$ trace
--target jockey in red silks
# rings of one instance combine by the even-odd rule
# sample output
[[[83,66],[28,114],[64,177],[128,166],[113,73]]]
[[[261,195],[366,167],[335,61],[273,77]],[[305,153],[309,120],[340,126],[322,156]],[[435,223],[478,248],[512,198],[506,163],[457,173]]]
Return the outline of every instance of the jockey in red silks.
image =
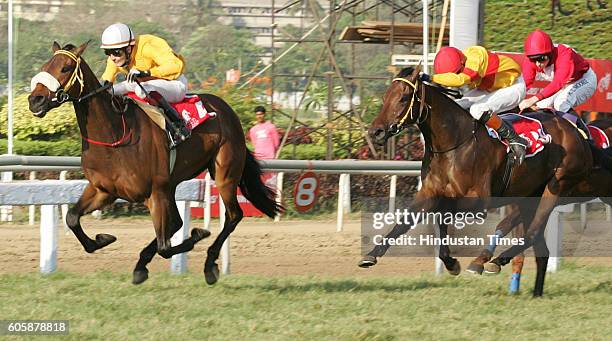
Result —
[[[127,80],[113,85],[114,95],[124,95],[129,92],[133,92],[139,97],[144,99],[146,95],[142,88],[135,83],[136,78],[143,78],[140,85],[148,92],[157,91],[167,102],[174,103],[181,102],[185,97],[188,82],[183,74],[185,64],[182,56],[176,54],[165,40],[153,35],[145,35],[135,36],[132,30],[126,24],[118,23],[106,27],[102,35],[102,42],[101,47],[108,57],[106,68],[102,76],[103,81],[115,82],[118,73],[127,74]],[[170,120],[169,126],[172,137],[171,149],[189,137],[190,132],[182,118],[171,106],[159,103]]]
[[[501,119],[497,114],[515,108],[524,97],[526,91],[525,84],[521,76],[520,66],[511,58],[491,52],[480,46],[472,46],[462,51],[453,47],[443,47],[436,55],[434,62],[434,70],[436,74],[431,77],[425,74],[420,75],[422,80],[429,81],[449,87],[463,88],[463,97],[455,101],[463,108],[468,110],[473,117],[489,127],[497,131],[500,137],[507,141],[518,163],[522,163],[525,157],[527,142],[515,132],[512,126]]]
[[[587,101],[595,92],[597,85],[597,77],[586,60],[569,46],[561,44],[554,45],[548,34],[538,29],[529,34],[524,43],[524,50],[526,57],[522,64],[523,76],[528,90],[532,88],[537,77],[551,82],[547,86],[534,95],[523,100],[519,105],[520,110],[534,106],[538,108],[551,108],[564,113],[565,118],[573,122],[589,136],[588,129],[573,108]],[[565,115],[571,111],[574,115]]]

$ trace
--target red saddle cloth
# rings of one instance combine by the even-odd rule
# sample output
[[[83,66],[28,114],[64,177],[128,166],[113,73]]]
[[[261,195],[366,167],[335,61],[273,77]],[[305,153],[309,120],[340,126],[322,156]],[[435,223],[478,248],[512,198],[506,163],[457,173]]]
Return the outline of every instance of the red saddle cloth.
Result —
[[[595,144],[598,147],[602,149],[606,149],[610,147],[610,141],[606,134],[605,134],[603,130],[595,126],[589,125],[588,124],[588,128]]]
[[[518,134],[529,142],[529,145],[526,150],[526,157],[532,157],[544,149],[544,145],[549,143],[552,141],[552,137],[544,131],[542,124],[539,120],[529,117],[517,114],[504,114],[500,116],[503,120],[512,124],[517,134]],[[496,131],[488,127],[487,128],[490,136],[499,139],[503,144],[507,146],[506,142],[500,139]]]
[[[191,130],[198,126],[208,119],[217,115],[216,112],[208,112],[204,106],[198,95],[186,95],[182,102],[175,103],[171,103],[171,105],[182,117],[185,121],[187,127]],[[138,101],[153,105],[147,98],[143,99],[139,97],[133,92],[129,92],[126,96]],[[160,95],[156,93],[151,93],[152,96],[156,95]]]

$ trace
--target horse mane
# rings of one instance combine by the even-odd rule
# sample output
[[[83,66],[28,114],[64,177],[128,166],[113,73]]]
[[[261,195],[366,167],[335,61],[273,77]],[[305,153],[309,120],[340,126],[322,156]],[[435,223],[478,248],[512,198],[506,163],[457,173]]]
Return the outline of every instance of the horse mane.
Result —
[[[62,46],[62,50],[65,50],[70,51],[76,49],[76,46],[70,43],[66,44],[63,48]]]
[[[414,68],[412,67],[408,67],[404,68],[397,74],[395,78],[405,78],[409,76],[411,76],[414,71]]]

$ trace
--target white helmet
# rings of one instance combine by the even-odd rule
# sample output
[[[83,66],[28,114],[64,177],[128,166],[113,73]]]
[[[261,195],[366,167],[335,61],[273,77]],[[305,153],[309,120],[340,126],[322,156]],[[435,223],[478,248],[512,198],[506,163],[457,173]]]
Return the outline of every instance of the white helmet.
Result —
[[[104,31],[101,39],[102,43],[100,47],[104,49],[113,49],[120,48],[135,44],[135,37],[133,32],[126,24],[120,23],[116,23],[107,27]]]

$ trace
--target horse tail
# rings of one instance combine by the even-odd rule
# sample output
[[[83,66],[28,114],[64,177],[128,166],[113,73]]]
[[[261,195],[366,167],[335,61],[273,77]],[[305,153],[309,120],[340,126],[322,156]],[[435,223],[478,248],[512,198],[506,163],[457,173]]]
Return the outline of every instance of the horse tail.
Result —
[[[271,218],[273,218],[279,213],[284,211],[284,208],[276,202],[275,198],[276,196],[274,191],[263,183],[261,179],[262,173],[260,165],[253,155],[251,151],[247,149],[246,152],[246,157],[244,170],[239,185],[242,193],[256,208]]]
[[[605,151],[597,147],[592,144],[589,144],[593,156],[593,160],[595,165],[598,165],[608,170],[608,171],[612,172],[612,155],[611,155]]]

